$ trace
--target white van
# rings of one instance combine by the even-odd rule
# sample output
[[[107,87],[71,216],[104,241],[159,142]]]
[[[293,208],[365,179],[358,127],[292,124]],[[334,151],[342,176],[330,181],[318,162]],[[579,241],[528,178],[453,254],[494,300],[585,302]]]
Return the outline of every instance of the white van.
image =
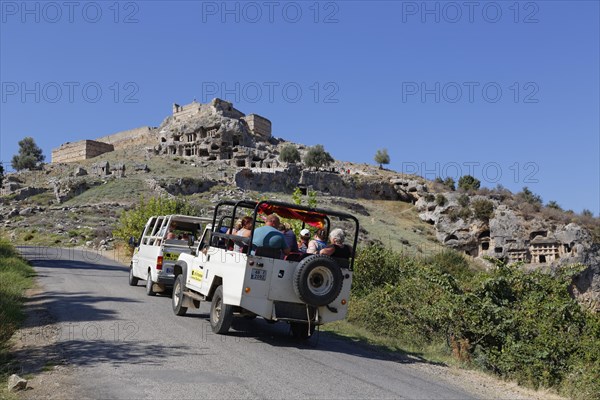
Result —
[[[197,239],[203,233],[204,225],[211,220],[205,218],[180,215],[168,215],[164,216],[153,216],[148,221],[134,251],[130,265],[129,280],[129,285],[137,286],[139,279],[146,280],[146,294],[152,296],[159,292],[164,292],[167,288],[172,287],[175,278],[173,268],[181,253],[192,253]]]

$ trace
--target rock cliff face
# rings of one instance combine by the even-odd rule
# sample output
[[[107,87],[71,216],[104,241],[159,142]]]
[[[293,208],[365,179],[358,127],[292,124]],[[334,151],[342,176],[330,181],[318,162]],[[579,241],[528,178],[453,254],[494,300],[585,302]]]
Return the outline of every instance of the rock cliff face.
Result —
[[[437,239],[445,245],[477,258],[487,256],[501,259],[510,263],[522,261],[527,268],[543,268],[551,271],[560,266],[581,263],[589,267],[575,279],[574,294],[600,312],[600,245],[594,244],[591,236],[587,230],[574,223],[563,224],[538,218],[528,219],[499,201],[486,196],[469,196],[466,205],[464,194],[452,192],[436,196],[421,196],[416,205],[421,219],[435,226]],[[489,202],[493,207],[493,211],[483,218],[472,206],[478,202]]]
[[[248,169],[243,169],[237,172],[234,178],[234,183],[242,189],[275,192],[285,192],[290,193],[298,186],[309,187],[316,191],[341,197],[380,200],[396,200],[414,203],[419,198],[419,194],[427,191],[426,185],[414,179],[404,178],[398,178],[368,177],[343,173],[341,168],[332,168],[336,172],[326,171],[314,171],[303,169],[295,165],[289,165],[288,167],[270,170]]]

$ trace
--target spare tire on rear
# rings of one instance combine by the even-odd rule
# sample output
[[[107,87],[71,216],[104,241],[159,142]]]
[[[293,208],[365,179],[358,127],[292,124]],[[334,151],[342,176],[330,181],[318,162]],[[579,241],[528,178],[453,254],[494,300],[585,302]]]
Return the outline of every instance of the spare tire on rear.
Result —
[[[294,272],[293,285],[295,292],[302,301],[313,306],[322,306],[327,305],[334,301],[340,294],[343,284],[343,275],[340,267],[333,258],[325,255],[312,255],[299,262]]]

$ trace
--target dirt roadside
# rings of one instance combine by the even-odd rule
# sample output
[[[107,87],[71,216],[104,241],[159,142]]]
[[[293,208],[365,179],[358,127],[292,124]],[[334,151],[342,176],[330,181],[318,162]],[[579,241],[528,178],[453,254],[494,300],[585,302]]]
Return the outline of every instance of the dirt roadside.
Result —
[[[26,294],[29,300],[25,304],[26,319],[22,327],[11,337],[12,352],[18,375],[28,380],[27,389],[18,393],[18,397],[24,399],[76,399],[76,383],[73,378],[73,367],[69,365],[61,351],[59,344],[62,332],[59,325],[45,308],[42,299],[34,300],[36,298],[40,298],[43,291],[37,282],[35,288],[28,290]]]

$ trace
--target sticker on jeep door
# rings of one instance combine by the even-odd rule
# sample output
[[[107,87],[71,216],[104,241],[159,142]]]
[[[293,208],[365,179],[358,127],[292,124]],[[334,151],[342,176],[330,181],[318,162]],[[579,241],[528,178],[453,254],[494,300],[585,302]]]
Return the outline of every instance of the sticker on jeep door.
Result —
[[[257,280],[266,281],[266,279],[267,271],[262,269],[253,268],[251,272],[251,279],[253,280]]]
[[[198,281],[201,281],[203,277],[203,275],[202,271],[200,271],[192,270],[191,278]]]

